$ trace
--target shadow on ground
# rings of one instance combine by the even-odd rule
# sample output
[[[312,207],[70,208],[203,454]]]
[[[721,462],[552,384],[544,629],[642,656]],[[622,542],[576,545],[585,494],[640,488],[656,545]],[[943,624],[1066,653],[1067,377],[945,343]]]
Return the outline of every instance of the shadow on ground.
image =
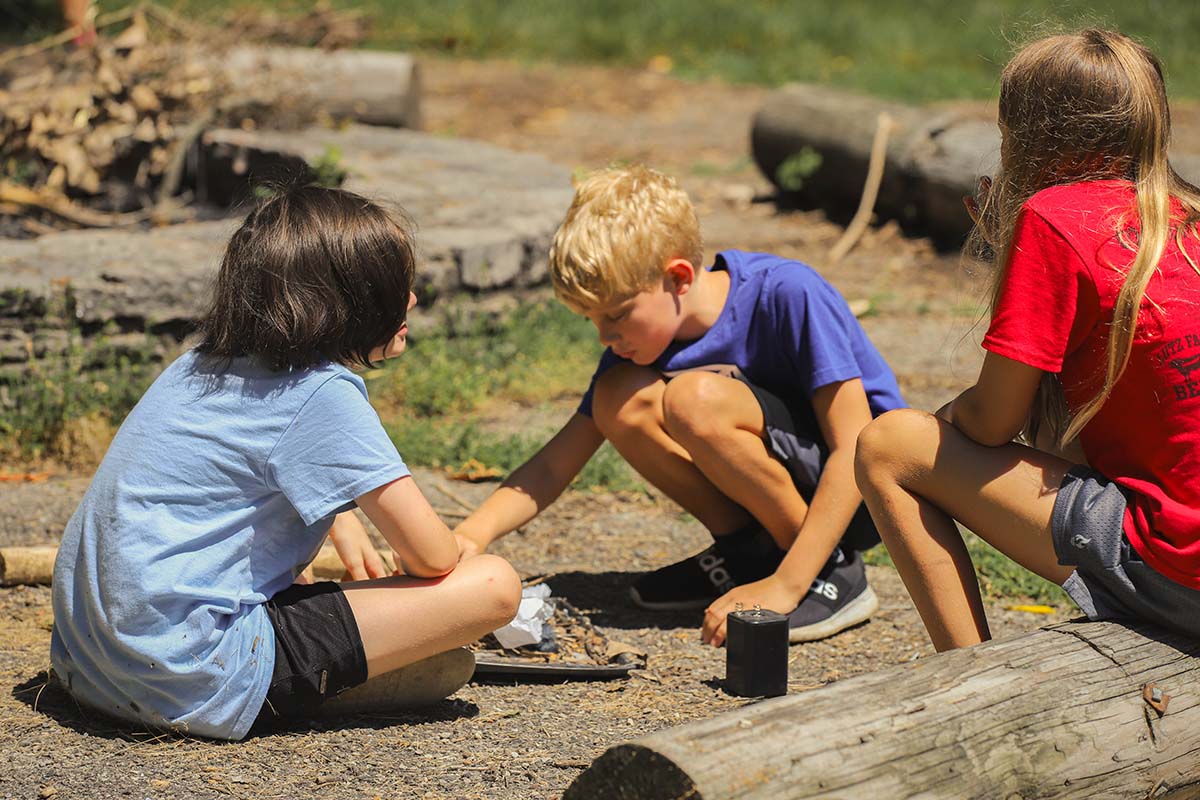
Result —
[[[702,610],[653,611],[637,607],[630,598],[629,589],[635,579],[645,574],[644,572],[590,572],[574,571],[555,574],[547,580],[554,595],[562,597],[588,616],[594,624],[604,627],[627,629],[655,628],[659,629],[698,628],[702,621]]]
[[[47,672],[43,671],[13,688],[11,695],[36,713],[52,718],[65,728],[94,737],[139,742],[166,737],[192,738],[183,733],[155,729],[112,718],[82,706],[55,680],[51,680]],[[479,707],[473,702],[448,698],[424,709],[403,712],[310,719],[256,722],[246,739],[250,739],[315,731],[354,729],[382,729],[398,725],[413,726],[474,718],[479,714]]]

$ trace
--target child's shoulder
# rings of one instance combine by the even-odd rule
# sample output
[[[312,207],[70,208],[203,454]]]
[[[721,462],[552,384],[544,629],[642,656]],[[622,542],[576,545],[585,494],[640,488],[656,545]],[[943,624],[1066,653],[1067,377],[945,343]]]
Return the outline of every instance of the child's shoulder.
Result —
[[[1132,183],[1124,180],[1094,180],[1051,186],[1038,191],[1025,202],[1025,208],[1052,222],[1091,218],[1098,212],[1125,211],[1136,201]]]
[[[815,268],[801,261],[769,253],[737,251],[723,251],[719,256],[731,273],[731,278],[742,292],[753,293],[758,308],[781,310],[807,304],[812,298],[826,298],[837,305],[841,295]]]
[[[215,359],[192,349],[180,356],[159,379],[170,384],[166,391],[186,393],[203,404],[224,405],[230,402],[247,401],[265,403],[265,407],[300,406],[326,385],[335,385],[352,393],[366,395],[365,382],[343,365],[327,362],[296,369],[274,370],[253,358],[236,358],[231,361]]]
[[[811,266],[801,261],[769,253],[734,250],[726,250],[718,254],[718,261],[724,264],[735,280],[757,283],[766,291],[802,291],[811,286],[820,285],[828,285],[824,278]]]

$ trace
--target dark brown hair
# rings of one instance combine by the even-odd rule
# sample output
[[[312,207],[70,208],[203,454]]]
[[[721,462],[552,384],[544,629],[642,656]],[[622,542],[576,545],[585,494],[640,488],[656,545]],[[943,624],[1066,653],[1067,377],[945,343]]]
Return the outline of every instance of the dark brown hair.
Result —
[[[275,370],[302,368],[324,361],[371,367],[370,353],[391,340],[405,322],[416,259],[409,221],[352,192],[315,186],[297,186],[277,191],[251,212],[229,242],[215,284],[211,306],[199,324],[200,342],[195,349],[224,361],[253,355]]]

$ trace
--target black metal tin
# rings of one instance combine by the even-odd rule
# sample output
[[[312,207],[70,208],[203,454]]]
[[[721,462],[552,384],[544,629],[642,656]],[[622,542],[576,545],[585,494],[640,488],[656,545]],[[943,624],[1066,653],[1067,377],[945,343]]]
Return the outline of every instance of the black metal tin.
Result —
[[[788,622],[785,616],[770,610],[755,609],[734,611],[727,615],[726,647],[727,653],[725,688],[731,694],[747,697],[772,697],[786,694],[788,677]]]

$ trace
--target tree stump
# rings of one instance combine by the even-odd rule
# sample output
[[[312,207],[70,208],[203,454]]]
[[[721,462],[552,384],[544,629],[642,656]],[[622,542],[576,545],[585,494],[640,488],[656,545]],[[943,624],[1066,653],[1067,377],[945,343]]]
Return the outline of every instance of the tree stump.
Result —
[[[671,728],[607,750],[569,787],[564,800],[663,798],[698,800],[794,800],[801,798],[1069,798],[1200,798],[1200,643],[1149,626],[1070,621],[1009,639],[942,654],[800,694],[756,703],[708,720]]]

